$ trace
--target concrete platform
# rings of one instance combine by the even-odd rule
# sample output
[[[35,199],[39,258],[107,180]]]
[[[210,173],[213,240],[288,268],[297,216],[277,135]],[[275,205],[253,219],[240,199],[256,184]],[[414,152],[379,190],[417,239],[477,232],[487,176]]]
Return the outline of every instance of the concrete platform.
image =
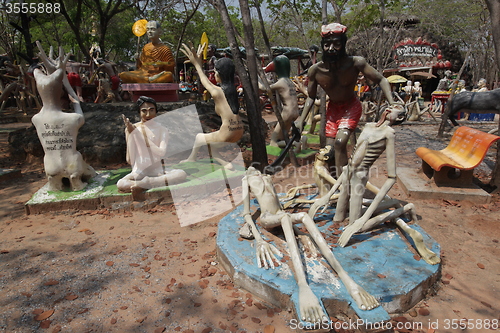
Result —
[[[474,184],[460,187],[441,186],[437,186],[433,180],[428,178],[419,169],[405,168],[397,168],[398,182],[405,192],[410,198],[423,199],[436,199],[459,200],[466,200],[480,204],[485,204],[491,202],[491,195]]]
[[[98,172],[98,175],[90,180],[88,186],[81,191],[72,191],[68,189],[61,191],[48,191],[47,184],[37,191],[25,205],[26,214],[35,214],[53,211],[60,211],[73,209],[92,210],[107,208],[111,210],[130,210],[153,207],[160,203],[165,204],[178,203],[182,201],[197,200],[234,187],[241,186],[241,179],[245,174],[244,166],[236,165],[234,171],[226,171],[217,163],[212,163],[207,159],[202,159],[195,162],[181,163],[169,167],[183,169],[188,175],[186,182],[174,185],[150,189],[144,193],[145,200],[140,202],[134,201],[131,194],[120,192],[117,188],[116,183],[132,170],[122,169]]]
[[[132,93],[132,98],[135,103],[140,96],[147,96],[153,98],[157,102],[175,102],[179,101],[178,93],[179,87],[179,83],[134,83],[132,84],[122,84],[122,88],[124,91],[128,91]]]
[[[317,259],[302,253],[306,264],[308,281],[314,293],[322,300],[324,307],[329,315],[345,320],[362,320],[366,323],[380,323],[390,319],[389,313],[398,313],[407,311],[423,298],[440,276],[441,266],[428,264],[418,256],[406,237],[393,225],[387,224],[373,232],[355,235],[346,248],[336,247],[338,230],[332,222],[335,209],[331,208],[315,219],[336,257],[343,267],[356,282],[380,301],[381,306],[369,311],[364,311],[358,308],[338,277],[323,259]],[[281,266],[267,270],[258,268],[255,255],[254,240],[245,240],[239,237],[238,230],[244,224],[244,219],[241,215],[243,207],[239,206],[219,222],[217,241],[217,252],[219,260],[236,284],[264,300],[283,309],[293,309],[297,315],[298,303],[298,290],[290,260],[281,263]],[[264,239],[269,240],[284,254],[289,254],[281,234],[273,234],[263,231]],[[440,256],[440,246],[418,225],[412,223],[411,227],[421,232],[427,246]]]

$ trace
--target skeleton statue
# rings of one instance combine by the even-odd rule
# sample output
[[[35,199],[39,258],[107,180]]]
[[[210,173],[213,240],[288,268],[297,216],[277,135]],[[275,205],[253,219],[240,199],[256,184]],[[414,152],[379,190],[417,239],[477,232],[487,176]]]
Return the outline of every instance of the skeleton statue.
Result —
[[[257,261],[259,267],[274,268],[274,262],[278,262],[275,256],[282,256],[278,249],[264,240],[257,229],[250,212],[250,192],[256,197],[261,210],[260,224],[263,228],[268,229],[280,226],[283,230],[293,266],[299,290],[299,318],[313,323],[327,319],[327,315],[323,310],[319,300],[314,294],[307,282],[305,273],[293,227],[297,223],[302,223],[326,260],[335,271],[360,309],[365,310],[373,309],[379,305],[377,300],[360,286],[350,277],[337,260],[312,219],[305,213],[289,213],[284,211],[278,199],[270,175],[264,175],[251,166],[242,181],[244,208],[245,227],[250,228],[252,234],[255,239]]]
[[[384,110],[381,119],[378,123],[367,123],[359,136],[357,145],[350,162],[345,168],[340,178],[330,190],[328,194],[317,200],[311,207],[308,214],[312,218],[320,207],[327,204],[334,193],[341,187],[334,218],[334,222],[343,222],[347,216],[347,209],[349,213],[349,223],[343,232],[337,243],[344,248],[355,233],[364,232],[385,221],[392,220],[412,238],[418,251],[424,260],[430,264],[436,264],[440,262],[439,257],[424,245],[422,235],[410,227],[399,217],[409,211],[414,222],[417,218],[413,203],[400,207],[399,201],[390,198],[387,194],[396,181],[396,166],[394,142],[395,132],[390,126],[401,110],[398,105]],[[376,194],[374,199],[363,213],[363,196],[367,187],[369,169],[377,159],[385,150],[386,152],[388,178],[380,189],[369,189]],[[381,212],[389,208],[397,209]],[[375,212],[380,214],[374,216]]]
[[[295,198],[300,190],[317,187],[318,191],[318,198],[323,198],[337,181],[330,173],[328,162],[332,156],[332,146],[327,146],[323,148],[316,154],[313,166],[313,172],[315,184],[308,184],[294,187],[290,189],[282,200],[284,208],[287,208],[293,205],[300,204],[314,204],[318,199],[311,199]],[[368,190],[374,192],[378,190],[375,186],[368,182],[367,182],[366,186]],[[338,193],[333,193],[330,198],[330,201],[337,200],[339,196]]]

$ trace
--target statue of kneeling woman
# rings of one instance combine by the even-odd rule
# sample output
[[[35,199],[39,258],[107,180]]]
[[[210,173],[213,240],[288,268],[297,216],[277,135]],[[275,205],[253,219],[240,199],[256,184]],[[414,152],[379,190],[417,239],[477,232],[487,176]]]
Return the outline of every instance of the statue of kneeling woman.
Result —
[[[186,179],[187,175],[182,169],[169,169],[164,167],[162,159],[166,156],[169,132],[166,128],[154,120],[157,114],[157,107],[155,99],[144,96],[140,96],[137,102],[141,120],[139,123],[132,124],[129,119],[122,115],[124,121],[127,146],[127,161],[132,167],[132,172],[128,174],[117,182],[117,186],[120,191],[127,192],[131,192],[134,200],[140,200],[144,191],[153,188],[172,185],[182,182]]]

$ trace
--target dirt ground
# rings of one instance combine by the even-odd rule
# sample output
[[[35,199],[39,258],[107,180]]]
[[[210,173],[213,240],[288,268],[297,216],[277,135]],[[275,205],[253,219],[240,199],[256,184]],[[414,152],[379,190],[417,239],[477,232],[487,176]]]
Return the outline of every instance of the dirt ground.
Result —
[[[0,168],[17,167],[22,169],[22,177],[0,182],[0,332],[245,332],[294,332],[289,321],[294,317],[289,309],[278,309],[260,300],[233,284],[215,256],[218,217],[187,227],[180,227],[175,210],[171,205],[160,205],[152,209],[122,212],[105,209],[93,211],[72,211],[25,216],[24,205],[45,182],[42,165],[13,165],[7,154],[6,133],[0,132]],[[404,202],[413,202],[416,206],[420,224],[442,247],[442,278],[428,297],[407,313],[395,314],[393,323],[401,328],[398,332],[497,332],[500,316],[500,244],[500,195],[494,194],[490,204],[476,204],[466,201],[434,200],[410,200],[399,186],[395,185],[389,195]],[[398,125],[396,148],[399,167],[419,168],[420,162],[414,152],[419,145],[441,150],[450,138],[436,140],[437,125],[419,123]],[[312,183],[312,171],[310,165],[296,169],[289,167],[275,177],[275,184],[284,189],[299,184]],[[492,147],[488,156],[476,173],[480,182],[488,183],[497,147]],[[384,158],[376,162],[377,171],[371,180],[379,187],[385,179]],[[496,125],[469,125],[488,130]]]

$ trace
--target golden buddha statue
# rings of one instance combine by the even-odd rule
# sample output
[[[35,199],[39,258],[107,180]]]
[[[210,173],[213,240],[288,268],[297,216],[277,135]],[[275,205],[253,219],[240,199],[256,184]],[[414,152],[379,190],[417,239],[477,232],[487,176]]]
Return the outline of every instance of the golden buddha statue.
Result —
[[[172,53],[169,47],[160,40],[161,30],[160,24],[155,21],[151,21],[146,24],[146,33],[151,42],[144,46],[141,54],[137,61],[137,70],[119,73],[120,78],[123,83],[169,83],[174,81],[173,74],[175,63]]]

